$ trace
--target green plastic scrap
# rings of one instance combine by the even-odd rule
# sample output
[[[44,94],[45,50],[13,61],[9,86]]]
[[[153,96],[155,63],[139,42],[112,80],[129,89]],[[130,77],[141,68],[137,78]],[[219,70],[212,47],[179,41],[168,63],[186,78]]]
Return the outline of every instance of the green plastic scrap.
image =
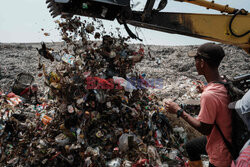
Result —
[[[87,3],[83,3],[82,6],[83,9],[88,9],[88,4]]]

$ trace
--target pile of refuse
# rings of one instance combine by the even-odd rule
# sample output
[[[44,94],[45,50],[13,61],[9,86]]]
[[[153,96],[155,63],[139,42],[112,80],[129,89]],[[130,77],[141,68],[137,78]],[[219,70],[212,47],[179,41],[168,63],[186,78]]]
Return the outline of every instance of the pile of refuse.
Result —
[[[65,42],[65,47],[58,50],[47,47],[44,42],[39,50],[39,59],[46,59],[57,62],[56,70],[48,72],[46,66],[39,61],[38,67],[41,71],[40,76],[44,76],[45,84],[49,89],[46,97],[40,97],[33,103],[17,93],[0,91],[0,163],[4,166],[82,166],[86,167],[103,166],[113,167],[170,166],[186,166],[186,160],[182,146],[187,139],[187,135],[182,127],[172,127],[164,111],[164,107],[159,103],[159,99],[153,94],[147,93],[147,88],[157,88],[157,85],[149,83],[145,79],[145,75],[134,69],[135,64],[141,61],[145,55],[143,47],[136,50],[131,49],[126,42],[127,38],[115,38],[98,31],[92,23],[83,22],[78,16],[61,22],[57,21],[62,34],[62,38]],[[88,40],[92,34],[97,40],[103,38],[101,43]]]

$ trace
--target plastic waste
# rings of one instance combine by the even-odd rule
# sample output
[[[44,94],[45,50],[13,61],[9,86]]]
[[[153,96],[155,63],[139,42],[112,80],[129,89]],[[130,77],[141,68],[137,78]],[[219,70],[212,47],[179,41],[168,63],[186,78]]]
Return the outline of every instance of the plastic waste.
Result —
[[[187,142],[188,138],[187,140],[187,134],[184,129],[183,127],[176,127],[172,129],[174,130],[173,131],[178,133],[183,140],[185,142],[183,143]]]
[[[95,94],[95,96],[98,102],[101,103],[105,103],[106,100],[105,95],[101,90],[93,90],[93,91]]]
[[[83,9],[88,9],[88,4],[87,3],[83,3],[82,6]]]
[[[71,55],[65,53],[62,58],[62,62],[63,61],[68,64],[73,65],[74,65],[74,63],[75,57],[74,57]]]
[[[10,105],[15,106],[19,105],[22,101],[19,96],[18,96],[13,93],[9,93],[7,96],[7,98],[8,96],[7,101]]]
[[[0,136],[2,136],[4,132],[5,126],[2,121],[1,123],[0,121]]]
[[[59,62],[63,59],[62,58],[59,54],[58,52],[52,52],[52,55],[57,62]]]
[[[178,154],[178,150],[174,149],[173,149],[168,153],[168,157],[173,160],[175,160],[176,159]]]
[[[59,143],[58,144],[58,146],[64,146],[69,143],[70,139],[65,135],[62,133],[60,134],[57,136],[56,135],[55,142]]]
[[[40,118],[44,125],[48,125],[50,122],[51,124],[52,118],[44,114],[42,114]]]
[[[141,143],[141,140],[135,136],[136,135],[130,134],[124,133],[124,135],[123,133],[119,139],[119,149],[123,152],[125,152],[132,148],[135,145],[139,145],[137,144]]]
[[[133,163],[131,161],[125,160],[122,165],[122,167],[132,167]]]
[[[118,77],[114,76],[113,79],[114,79],[114,83],[118,84],[124,88],[126,90],[124,91],[132,92],[137,89],[135,88],[137,87],[135,87],[128,81],[121,77]]]
[[[121,162],[122,162],[121,158],[118,158],[114,159],[106,163],[107,166],[110,167],[120,167],[121,166]]]
[[[97,146],[96,148],[89,147],[88,146],[85,152],[86,155],[93,155],[91,156],[96,157],[100,155],[100,150]]]

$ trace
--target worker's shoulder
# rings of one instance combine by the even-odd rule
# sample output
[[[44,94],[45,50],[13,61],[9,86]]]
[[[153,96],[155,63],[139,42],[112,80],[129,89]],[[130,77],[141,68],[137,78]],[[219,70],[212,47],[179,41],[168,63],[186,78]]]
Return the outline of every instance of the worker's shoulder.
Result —
[[[204,91],[201,95],[201,99],[204,99],[202,100],[207,99],[214,99],[215,95],[214,96],[214,92],[210,91]]]
[[[205,88],[201,96],[201,98],[207,98],[205,99],[210,98],[214,99],[217,98],[226,97],[227,95],[227,89],[222,85],[215,84],[217,85],[212,84],[214,85],[210,85]]]
[[[211,83],[209,84],[208,84],[205,88],[203,93],[206,94],[213,94],[211,95],[216,94],[227,94],[227,90],[225,86],[223,84],[217,83]]]

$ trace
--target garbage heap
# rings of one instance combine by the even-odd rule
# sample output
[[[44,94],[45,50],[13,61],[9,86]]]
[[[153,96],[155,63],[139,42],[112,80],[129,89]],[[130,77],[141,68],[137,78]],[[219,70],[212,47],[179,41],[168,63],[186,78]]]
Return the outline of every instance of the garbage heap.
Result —
[[[75,18],[57,22],[61,31],[65,46],[57,51],[51,48],[47,48],[45,44],[38,51],[41,56],[52,61],[57,61],[56,71],[47,71],[45,66],[40,62],[39,67],[44,72],[45,84],[49,89],[48,96],[40,98],[41,104],[34,105],[23,103],[17,95],[1,93],[0,151],[0,163],[9,166],[82,166],[86,167],[103,166],[115,167],[168,166],[184,166],[186,161],[183,152],[182,144],[186,141],[186,134],[183,128],[173,128],[165,114],[163,114],[164,108],[158,104],[159,99],[154,95],[147,94],[147,87],[156,87],[145,80],[143,75],[133,69],[134,65],[143,59],[145,55],[143,47],[133,51],[126,42],[127,38],[116,38],[97,31],[92,23],[82,22],[79,16]],[[88,40],[91,34],[97,39],[102,37],[102,42],[95,42]],[[17,99],[17,103],[10,103],[13,98]]]

